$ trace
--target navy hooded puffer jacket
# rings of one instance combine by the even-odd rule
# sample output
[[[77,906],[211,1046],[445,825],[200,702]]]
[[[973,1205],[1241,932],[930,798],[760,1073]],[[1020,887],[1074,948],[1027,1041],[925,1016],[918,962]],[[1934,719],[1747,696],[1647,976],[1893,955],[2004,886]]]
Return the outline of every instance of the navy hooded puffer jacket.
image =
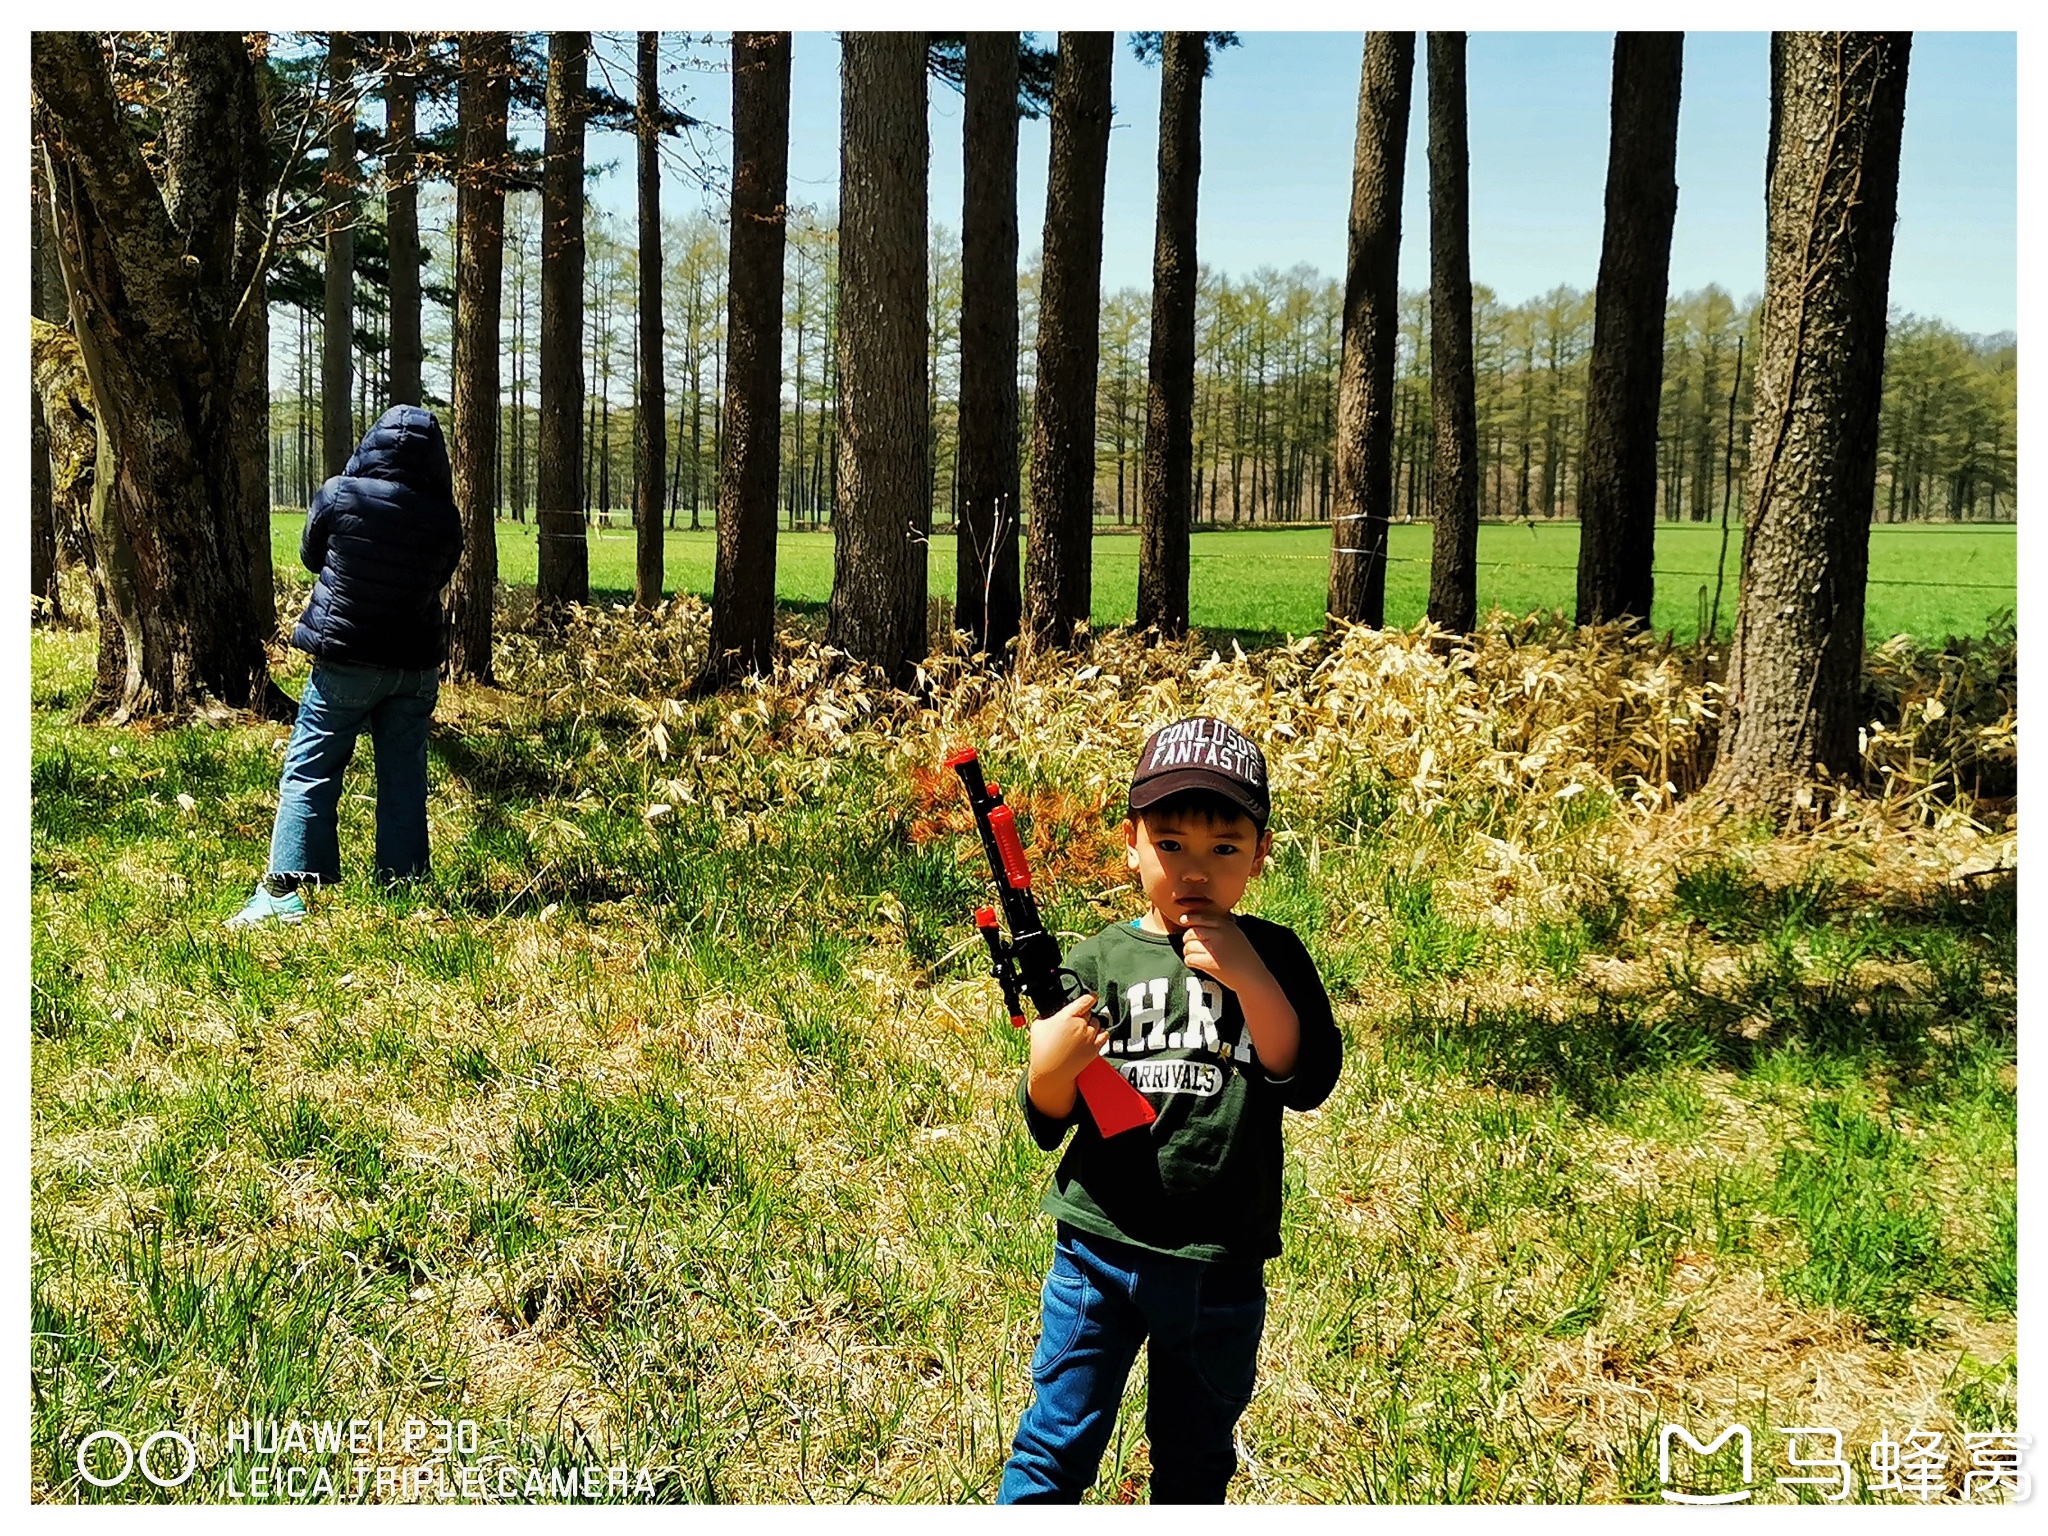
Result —
[[[431,412],[416,406],[394,406],[370,430],[340,476],[328,479],[314,495],[302,537],[301,560],[318,577],[309,603],[293,631],[292,644],[320,659],[339,663],[420,669],[439,666],[444,654],[444,627],[439,594],[456,568],[462,546],[462,527],[453,501],[450,462],[440,426]]]

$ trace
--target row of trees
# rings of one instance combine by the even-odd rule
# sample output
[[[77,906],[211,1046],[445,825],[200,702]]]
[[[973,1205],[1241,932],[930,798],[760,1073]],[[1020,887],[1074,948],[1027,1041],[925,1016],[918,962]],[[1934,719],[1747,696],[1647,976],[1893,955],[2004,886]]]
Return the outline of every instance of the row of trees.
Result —
[[[701,215],[664,222],[664,382],[673,452],[664,497],[672,527],[680,514],[696,524],[714,502],[722,379],[726,251],[723,232],[709,216]],[[584,300],[589,332],[582,362],[584,389],[584,457],[579,481],[581,505],[595,514],[630,513],[638,387],[638,250],[596,214],[586,233]],[[524,522],[534,513],[538,464],[539,212],[535,196],[508,197],[500,367],[503,387],[497,514]],[[323,477],[322,317],[314,305],[273,298],[270,473],[274,502],[303,505]],[[389,401],[388,354],[381,344],[381,306],[358,312],[351,428],[358,440]],[[451,393],[452,306],[440,302],[424,309],[422,403],[445,410]],[[434,292],[444,264],[445,242],[430,250],[428,292]],[[807,356],[815,350],[815,338],[798,338]]]
[[[1327,519],[1335,454],[1341,291],[1309,269],[1232,279],[1205,270],[1198,291],[1193,473],[1197,519],[1211,524]],[[1978,337],[1908,314],[1889,327],[1872,520],[2001,520],[2013,517],[2017,464],[2017,347],[2011,336]],[[1594,295],[1564,286],[1511,307],[1475,283],[1472,326],[1477,461],[1482,516],[1495,519],[1576,517],[1583,458]],[[1753,400],[1750,373],[1737,360],[1756,356],[1758,309],[1712,286],[1668,300],[1657,433],[1657,504],[1661,518],[1704,521],[1718,518],[1732,469],[1732,505],[1739,518]],[[1142,295],[1126,288],[1104,299],[1098,413],[1097,501],[1104,517],[1136,519],[1143,433],[1146,336]],[[1392,446],[1395,515],[1413,519],[1428,509],[1431,405],[1427,291],[1398,295]]]
[[[1198,280],[1191,474],[1197,525],[1328,519],[1332,493],[1342,296],[1337,283],[1300,266],[1237,280],[1204,268]],[[1906,315],[1888,328],[1873,521],[1998,521],[2013,517],[2017,464],[2017,343]],[[1481,516],[1495,520],[1576,516],[1594,307],[1592,294],[1565,286],[1511,307],[1474,284],[1473,341]],[[1712,286],[1667,301],[1658,430],[1657,505],[1664,520],[1714,521],[1726,502],[1739,520],[1753,397],[1743,357],[1755,357],[1757,309]],[[664,497],[667,527],[697,526],[716,500],[726,256],[722,227],[703,213],[665,222],[663,294],[670,470]],[[783,290],[783,397],[778,501],[786,528],[828,523],[834,484],[832,365],[836,339],[837,233],[833,223],[800,209],[789,216]],[[630,519],[637,373],[637,249],[598,209],[587,214],[585,424],[581,503],[589,522]],[[1102,299],[1094,499],[1097,518],[1135,524],[1141,503],[1149,320],[1147,296],[1127,287]],[[531,516],[536,472],[537,209],[530,195],[508,199],[498,514],[519,522]],[[272,500],[302,506],[320,478],[319,312],[281,301],[273,314]],[[929,390],[933,518],[943,527],[957,519],[962,266],[957,235],[935,225],[930,251]],[[1413,520],[1427,510],[1430,430],[1427,292],[1400,293],[1393,468],[1397,516]],[[359,437],[385,399],[380,311],[360,316],[353,428]],[[428,402],[447,401],[447,309],[429,307],[424,328]],[[1021,343],[1029,357],[1037,278],[1034,262],[1020,274]],[[1020,411],[1029,420],[1029,373],[1020,382]]]
[[[1046,98],[1026,85],[1038,56],[1017,33],[843,35],[840,207],[829,378],[836,567],[827,633],[835,646],[906,681],[926,642],[925,544],[932,519],[939,374],[932,314],[926,77],[938,72],[966,93],[956,467],[962,621],[976,647],[1000,658],[1012,636],[1060,647],[1086,616],[1101,414],[1101,245],[1112,35],[1062,33],[1050,76],[1051,152],[1030,374],[1029,451],[1021,451],[1016,123]],[[260,369],[266,275],[292,217],[281,194],[314,138],[327,146],[315,211],[324,241],[323,456],[333,469],[352,443],[354,230],[360,209],[359,38],[329,38],[320,111],[301,110],[288,149],[247,39],[175,32],[143,44],[150,68],[88,39],[39,34],[31,52],[36,114],[70,315],[114,475],[110,589],[142,573],[137,591],[115,599],[145,680],[122,703],[173,705],[210,692],[245,703],[262,675],[256,604],[265,432],[235,431],[230,402]],[[1780,34],[1773,38],[1766,289],[1756,320],[1742,584],[1720,779],[1732,799],[1774,794],[1816,768],[1852,768],[1867,530],[1876,474],[1889,261],[1909,38],[1898,34]],[[489,676],[501,427],[506,194],[526,174],[506,135],[515,90],[544,84],[536,492],[544,605],[587,592],[584,125],[607,107],[588,83],[589,34],[528,38],[472,32],[448,40],[382,34],[383,176],[414,179],[416,84],[440,69],[455,86],[452,415],[456,497],[471,534],[449,595],[451,672]],[[1682,40],[1677,34],[1618,34],[1604,240],[1584,382],[1583,440],[1567,441],[1577,411],[1546,401],[1545,506],[1568,480],[1582,524],[1578,617],[1639,620],[1650,611],[1650,548],[1661,484],[1687,483],[1663,445],[1669,249]],[[719,549],[706,689],[766,663],[772,638],[774,541],[783,468],[789,34],[733,36],[733,162],[717,490]],[[1403,313],[1394,278],[1416,46],[1413,33],[1366,37],[1334,401],[1334,462],[1311,478],[1304,437],[1258,456],[1271,506],[1298,508],[1313,480],[1330,480],[1332,621],[1381,622],[1387,523],[1396,515]],[[1187,627],[1187,539],[1194,515],[1201,83],[1228,34],[1139,35],[1163,69],[1157,224],[1143,403],[1126,414],[1141,436],[1139,622],[1170,636]],[[1425,346],[1408,350],[1410,377],[1426,366],[1432,621],[1455,632],[1476,620],[1474,540],[1485,480],[1470,260],[1463,33],[1430,33],[1426,77],[1431,273]],[[641,34],[634,124],[638,137],[635,484],[639,601],[657,601],[667,452],[657,137],[676,120],[656,90],[656,35]],[[390,198],[389,391],[417,398],[420,323],[416,199]],[[1270,345],[1253,377],[1254,417],[1308,418],[1311,404],[1272,400]],[[1518,503],[1532,436],[1515,440]],[[1313,372],[1329,373],[1328,326]]]

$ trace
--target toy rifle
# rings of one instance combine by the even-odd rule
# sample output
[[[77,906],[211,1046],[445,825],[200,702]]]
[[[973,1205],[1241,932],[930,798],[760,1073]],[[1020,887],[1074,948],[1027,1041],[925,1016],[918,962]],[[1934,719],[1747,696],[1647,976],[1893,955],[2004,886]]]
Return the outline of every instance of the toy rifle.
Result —
[[[984,782],[976,751],[967,747],[945,758],[945,765],[956,770],[965,788],[995,880],[1010,935],[1005,941],[994,908],[985,906],[976,911],[975,923],[989,950],[995,977],[1001,985],[1012,1026],[1026,1027],[1020,991],[1043,1016],[1058,1012],[1077,994],[1069,983],[1073,973],[1064,969],[1058,942],[1042,925],[1031,888],[1031,877],[1012,808],[1003,803],[999,786]],[[1080,1072],[1075,1085],[1100,1134],[1106,1138],[1153,1123],[1157,1114],[1143,1095],[1099,1055]]]

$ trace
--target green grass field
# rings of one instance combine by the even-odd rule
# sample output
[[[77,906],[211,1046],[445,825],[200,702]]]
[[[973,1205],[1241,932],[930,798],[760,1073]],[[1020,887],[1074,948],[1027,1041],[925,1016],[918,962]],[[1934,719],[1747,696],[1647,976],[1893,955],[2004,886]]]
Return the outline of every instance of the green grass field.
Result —
[[[1928,524],[1873,527],[1866,632],[1873,642],[1904,632],[1928,641],[1983,632],[1997,613],[2016,605],[2016,543],[2012,527]],[[1260,637],[1307,633],[1322,626],[1330,531],[1282,528],[1196,534],[1191,553],[1191,619],[1200,627]],[[1479,602],[1515,613],[1574,606],[1578,524],[1483,525],[1480,532]],[[1703,524],[1658,525],[1654,624],[1689,643],[1699,631],[1702,585],[1710,607],[1720,530]],[[822,606],[830,594],[833,549],[830,531],[780,534],[777,552],[777,594],[784,603]],[[1138,545],[1131,533],[1102,532],[1094,542],[1093,613],[1097,626],[1128,623],[1134,615]],[[1418,524],[1392,527],[1386,617],[1396,627],[1415,624],[1426,609],[1430,529]],[[716,535],[707,530],[668,534],[665,566],[669,589],[711,595]],[[591,581],[595,595],[630,596],[634,537],[630,529],[592,530]],[[532,524],[499,524],[500,578],[513,586],[534,584],[537,564]],[[949,599],[954,592],[955,540],[941,534],[932,540],[930,591]],[[1723,634],[1731,627],[1740,562],[1740,530],[1730,540],[1719,622]],[[296,567],[299,514],[281,513],[272,519],[276,559]]]
[[[1021,677],[944,676],[929,699],[889,695],[804,658],[767,686],[697,704],[672,701],[706,639],[695,603],[658,619],[588,610],[559,632],[502,634],[497,688],[445,687],[431,745],[433,876],[397,890],[367,880],[374,778],[365,742],[341,805],[345,880],[291,930],[222,931],[264,861],[285,730],[267,722],[125,730],[76,723],[94,671],[90,631],[37,629],[31,648],[31,1497],[39,1502],[220,1502],[264,1479],[329,1477],[328,1501],[629,1501],[987,1501],[1023,1405],[1051,1231],[1035,1204],[1051,1173],[1008,1101],[1025,1044],[1004,1022],[967,916],[987,888],[942,750],[975,739],[1024,815],[1053,925],[1071,935],[1132,913],[1115,834],[1116,786],[1149,720],[1221,711],[1270,742],[1283,840],[1247,905],[1302,932],[1337,1004],[1348,1060],[1332,1100],[1288,1126],[1287,1218],[1235,1499],[1263,1502],[1656,1502],[1659,1425],[1755,1433],[1759,1503],[1817,1497],[1776,1483],[1787,1424],[1842,1429],[1862,1502],[1901,1502],[1861,1471],[1875,1436],[2013,1428],[2016,1414],[2016,885],[2011,824],[1991,809],[1850,800],[1807,832],[1690,820],[1657,787],[1686,774],[1704,700],[1680,660],[1543,631],[1494,632],[1464,665],[1396,632],[1224,661],[1115,634]],[[180,1488],[88,1483],[77,1460],[90,1433],[189,1432],[200,1472]],[[374,1423],[389,1449],[266,1452],[231,1430],[245,1418]],[[1093,1499],[1143,1499],[1149,1464],[1139,1370]],[[112,1480],[120,1454],[102,1439],[85,1469]],[[1935,1495],[1962,1496],[1959,1448]],[[1205,541],[1267,550],[1286,535]]]

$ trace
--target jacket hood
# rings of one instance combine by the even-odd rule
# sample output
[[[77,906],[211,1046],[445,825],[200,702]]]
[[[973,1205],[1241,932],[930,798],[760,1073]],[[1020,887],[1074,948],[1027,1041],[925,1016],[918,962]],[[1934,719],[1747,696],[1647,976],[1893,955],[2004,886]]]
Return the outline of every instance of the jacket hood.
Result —
[[[344,475],[397,482],[421,493],[452,502],[452,474],[446,445],[439,423],[432,413],[419,406],[402,405],[389,408],[368,432],[345,468]]]

